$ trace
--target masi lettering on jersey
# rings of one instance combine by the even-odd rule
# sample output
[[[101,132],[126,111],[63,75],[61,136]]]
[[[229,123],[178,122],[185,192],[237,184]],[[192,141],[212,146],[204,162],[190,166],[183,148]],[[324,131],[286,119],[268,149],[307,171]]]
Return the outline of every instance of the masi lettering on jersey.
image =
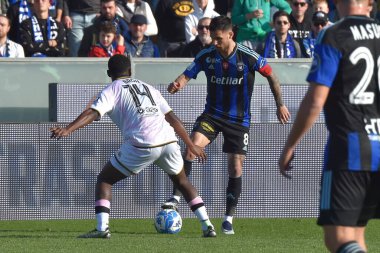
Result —
[[[324,107],[327,127],[330,133],[330,139],[328,144],[326,160],[326,168],[331,169],[378,171],[380,167],[380,96],[379,92],[380,72],[380,39],[379,26],[374,20],[364,16],[349,16],[322,31],[316,44],[312,67],[307,78],[308,81],[327,86],[331,89]]]
[[[380,37],[380,26],[377,24],[373,23],[373,24],[360,25],[356,25],[350,26],[350,29],[352,33],[354,40],[360,40],[375,39],[379,39]]]

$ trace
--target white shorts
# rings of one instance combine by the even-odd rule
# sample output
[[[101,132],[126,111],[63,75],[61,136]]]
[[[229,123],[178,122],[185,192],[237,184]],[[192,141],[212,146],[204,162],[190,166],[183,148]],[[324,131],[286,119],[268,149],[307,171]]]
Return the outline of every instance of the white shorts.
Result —
[[[127,176],[138,174],[139,172],[153,163],[160,167],[163,171],[170,175],[178,175],[183,168],[183,159],[181,154],[180,147],[176,142],[174,142],[163,146],[152,148],[138,148],[128,143],[124,143],[120,148],[118,152],[110,159],[111,164],[122,173]]]

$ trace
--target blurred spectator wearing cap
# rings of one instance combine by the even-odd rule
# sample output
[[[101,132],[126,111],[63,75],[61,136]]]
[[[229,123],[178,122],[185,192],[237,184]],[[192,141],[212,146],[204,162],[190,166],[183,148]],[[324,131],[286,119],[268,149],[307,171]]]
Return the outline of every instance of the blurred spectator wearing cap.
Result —
[[[134,57],[159,57],[159,51],[157,46],[151,41],[149,37],[144,34],[147,28],[147,18],[143,15],[139,14],[135,14],[131,19],[130,24],[130,30],[128,38],[125,43],[126,47],[126,52],[129,56]]]
[[[317,11],[313,14],[312,19],[312,31],[309,35],[308,38],[303,39],[304,46],[306,50],[307,55],[304,57],[312,58],[314,55],[314,48],[315,42],[320,32],[326,27],[332,24],[333,23],[329,22],[328,14],[322,11]]]
[[[290,0],[290,3],[292,10],[290,14],[290,22],[291,26],[290,27],[289,32],[292,36],[300,45],[301,51],[303,57],[309,57],[307,52],[307,50],[304,46],[303,40],[307,38],[312,30],[312,25],[311,16],[306,14],[309,7],[309,3],[308,0]]]
[[[129,28],[127,22],[117,14],[117,8],[115,0],[101,0],[101,15],[94,20],[94,24],[86,28],[85,27],[83,38],[81,42],[78,54],[79,57],[84,57],[88,56],[89,51],[91,47],[99,42],[98,37],[99,39],[100,26],[106,22],[112,22],[116,29],[116,35],[122,35],[125,39],[129,36],[128,34]]]
[[[211,22],[211,18],[206,17],[199,19],[197,27],[198,33],[194,40],[187,44],[183,50],[182,55],[182,57],[194,58],[200,51],[211,46],[212,44],[212,39],[210,35],[210,32],[209,27]]]
[[[214,4],[214,0],[193,0],[194,10],[194,12],[185,17],[185,26],[186,42],[188,43],[194,40],[195,38],[198,33],[197,27],[199,19],[206,17],[213,18],[219,16],[219,14],[215,11],[214,10],[215,6]]]
[[[11,26],[10,20],[5,16],[7,15],[0,14],[0,57],[19,58],[23,58],[24,56],[24,51],[22,46],[9,39],[8,36],[7,36]]]
[[[194,8],[192,0],[160,0],[156,8],[155,15],[157,22],[159,32],[158,35],[158,45],[160,52],[161,57],[181,57],[182,51],[186,44],[185,25],[185,17],[190,14],[194,12]]]
[[[312,8],[313,8],[313,13],[318,12],[316,11],[321,11],[327,14],[328,17],[329,15],[329,8],[327,0],[314,0]],[[330,18],[329,18],[328,25],[332,24],[332,21],[331,23]]]
[[[20,43],[20,25],[24,20],[29,18],[32,17],[33,11],[33,6],[32,1],[22,0],[14,3],[10,5],[8,9],[6,14],[9,19],[10,19],[11,23],[11,28],[8,34],[8,38],[18,43]]]
[[[271,23],[271,13],[270,11],[272,6],[276,7],[280,10],[283,10],[290,14],[291,8],[286,0],[235,0],[232,9],[231,13],[231,17],[233,24],[238,26],[238,30],[236,40],[249,47],[256,51],[258,46],[262,44],[266,36],[266,34],[272,30]]]
[[[288,31],[290,27],[289,14],[284,11],[276,11],[273,16],[273,21],[274,31],[271,31],[267,36],[265,41],[264,48],[263,52],[261,53],[264,57],[269,58],[301,58],[301,52],[300,47],[297,41],[292,38]]]
[[[145,34],[145,35],[150,36],[157,35],[158,33],[158,29],[155,17],[154,16],[150,6],[147,2],[140,0],[117,0],[117,13],[126,20],[128,24],[131,22],[131,19],[133,15],[138,14],[144,15],[147,19],[147,28]]]
[[[125,52],[124,37],[116,34],[116,28],[112,22],[104,22],[100,27],[98,43],[92,46],[89,53],[88,57],[110,57],[117,54],[124,54]]]
[[[60,57],[65,55],[65,31],[62,23],[58,22],[49,16],[50,0],[34,0],[34,15],[30,18],[23,21],[20,26],[20,40],[25,52],[25,56],[40,57]]]
[[[99,16],[100,10],[100,4],[101,0],[65,0],[64,3],[63,22],[65,26],[68,30],[67,39],[68,37],[69,56],[74,57],[78,56],[78,52],[80,47],[81,41],[84,35],[84,30],[93,24],[95,17]]]

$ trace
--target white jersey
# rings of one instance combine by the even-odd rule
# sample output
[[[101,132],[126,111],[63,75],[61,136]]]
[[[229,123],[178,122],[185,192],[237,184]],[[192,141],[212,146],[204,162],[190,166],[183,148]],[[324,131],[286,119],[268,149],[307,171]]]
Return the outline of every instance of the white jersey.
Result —
[[[174,130],[165,119],[165,115],[172,110],[166,101],[158,90],[140,80],[139,79],[124,79],[116,80],[101,91],[98,97],[93,103],[91,108],[99,112],[102,117],[106,112],[121,131],[125,142],[129,142],[132,145],[138,147],[154,147],[163,145],[169,143],[178,141],[175,134]]]

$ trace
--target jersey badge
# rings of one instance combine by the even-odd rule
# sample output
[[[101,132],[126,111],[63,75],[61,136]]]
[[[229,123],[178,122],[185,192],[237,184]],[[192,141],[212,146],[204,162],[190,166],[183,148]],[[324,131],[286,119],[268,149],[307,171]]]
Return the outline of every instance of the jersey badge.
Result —
[[[222,65],[223,69],[224,70],[228,70],[229,66],[229,63],[227,61],[223,61]]]

